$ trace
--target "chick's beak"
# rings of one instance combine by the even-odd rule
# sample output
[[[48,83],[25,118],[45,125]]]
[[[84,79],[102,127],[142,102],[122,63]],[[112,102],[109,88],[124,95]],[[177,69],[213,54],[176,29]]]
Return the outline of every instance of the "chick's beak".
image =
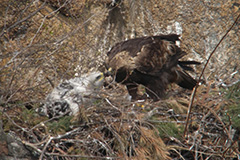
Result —
[[[104,73],[99,73],[101,74],[101,78],[98,80],[101,81],[104,79],[105,75]]]

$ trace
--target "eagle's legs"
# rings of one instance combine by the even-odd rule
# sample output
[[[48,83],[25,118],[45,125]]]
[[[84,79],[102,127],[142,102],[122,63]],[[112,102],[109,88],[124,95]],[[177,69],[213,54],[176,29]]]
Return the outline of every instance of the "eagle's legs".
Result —
[[[155,101],[157,101],[165,97],[166,96],[165,93],[165,89],[163,88],[156,87],[158,88],[155,87],[157,86],[148,86],[147,88],[146,86],[146,91],[150,98],[154,100]]]
[[[155,101],[159,100],[160,99],[159,95],[152,90],[150,88],[146,87],[146,91],[150,98],[154,100]]]

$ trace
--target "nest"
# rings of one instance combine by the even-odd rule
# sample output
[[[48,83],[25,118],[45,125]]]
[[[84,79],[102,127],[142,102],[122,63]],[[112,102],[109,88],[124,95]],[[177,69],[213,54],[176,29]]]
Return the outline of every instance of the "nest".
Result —
[[[98,101],[94,102],[91,106],[85,107],[84,105],[80,106],[80,112],[74,116],[60,116],[51,118],[41,122],[23,134],[24,139],[23,143],[27,146],[31,148],[42,158],[56,157],[66,159],[86,158],[101,159],[107,158],[110,159],[137,159],[141,158],[148,159],[170,159],[169,154],[169,150],[159,135],[159,130],[146,120],[147,119],[143,113],[143,104],[137,103],[133,103],[124,97],[120,98],[110,98],[113,97],[117,97],[117,95],[112,96],[114,91],[116,95],[126,91],[122,88],[118,88],[116,93],[116,88],[102,91]]]
[[[98,100],[87,107],[79,105],[80,111],[78,115],[72,116],[63,115],[49,119],[45,117],[36,116],[35,112],[32,116],[28,113],[28,120],[24,119],[22,121],[28,121],[26,125],[22,122],[12,119],[14,123],[12,128],[19,137],[20,141],[40,159],[79,159],[83,158],[92,159],[163,159],[200,157],[205,158],[217,158],[221,157],[230,158],[234,158],[238,151],[238,126],[234,127],[233,123],[231,119],[224,119],[224,106],[228,103],[235,103],[223,100],[219,105],[215,105],[219,99],[218,94],[210,95],[205,86],[199,88],[199,95],[195,102],[189,124],[189,130],[185,138],[183,138],[183,130],[185,123],[188,103],[189,101],[188,97],[190,93],[180,88],[174,89],[178,94],[171,93],[174,91],[168,90],[172,95],[167,99],[156,102],[149,100],[145,100],[133,102],[129,101],[127,97],[127,91],[123,86],[115,84],[110,88],[104,88],[98,96]],[[23,113],[19,112],[14,117],[24,117]],[[7,118],[11,119],[12,114]],[[7,125],[5,122],[5,131]],[[30,126],[30,121],[33,122]]]

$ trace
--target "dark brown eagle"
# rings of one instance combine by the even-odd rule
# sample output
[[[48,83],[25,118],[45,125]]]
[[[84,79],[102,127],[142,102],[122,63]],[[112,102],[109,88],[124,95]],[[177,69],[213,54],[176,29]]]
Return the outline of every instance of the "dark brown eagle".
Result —
[[[132,99],[136,99],[140,98],[138,94],[138,84],[141,84],[145,86],[145,89],[150,98],[157,100],[164,97],[168,84],[175,83],[184,88],[189,89],[193,89],[197,82],[186,72],[186,70],[193,71],[193,69],[188,65],[197,64],[201,63],[194,61],[180,61],[178,60],[187,54],[176,45],[176,41],[179,41],[179,35],[173,34],[169,35],[164,35],[143,37],[132,39],[118,43],[107,53],[108,57],[108,66],[112,68],[115,72],[115,81],[119,83],[125,84]]]

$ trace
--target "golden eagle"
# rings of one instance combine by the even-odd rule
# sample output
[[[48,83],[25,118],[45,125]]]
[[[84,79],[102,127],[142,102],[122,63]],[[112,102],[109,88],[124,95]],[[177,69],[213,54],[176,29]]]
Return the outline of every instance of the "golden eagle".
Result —
[[[179,39],[179,35],[173,34],[165,35],[142,37],[128,40],[118,43],[107,53],[108,57],[108,66],[112,68],[115,72],[115,81],[126,85],[129,93],[132,97],[132,99],[137,99],[141,97],[137,94],[138,88],[138,84],[144,85],[147,93],[152,99],[157,100],[164,97],[168,84],[175,83],[184,88],[189,89],[193,89],[196,84],[196,80],[193,79],[189,74],[185,72],[186,70],[193,71],[190,65],[195,64],[200,64],[199,62],[193,61],[180,61],[178,60],[187,54],[176,45],[176,41],[180,41]]]

